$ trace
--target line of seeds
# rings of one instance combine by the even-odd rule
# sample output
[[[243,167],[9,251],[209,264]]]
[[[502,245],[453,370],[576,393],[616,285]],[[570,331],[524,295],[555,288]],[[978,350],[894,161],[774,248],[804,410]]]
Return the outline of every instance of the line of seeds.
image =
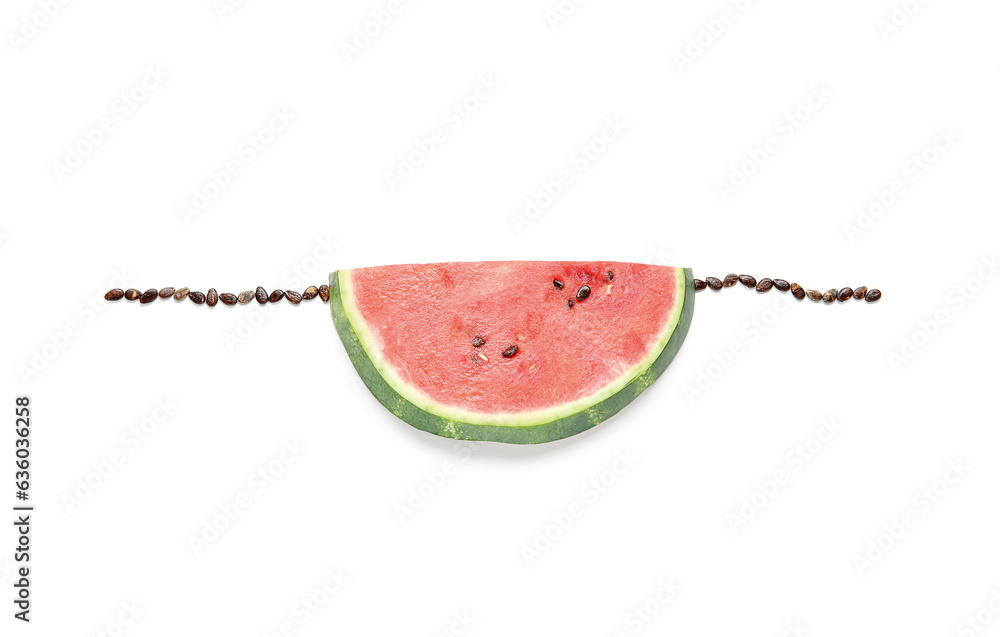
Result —
[[[854,289],[847,287],[839,289],[830,289],[824,293],[814,289],[806,290],[796,283],[790,283],[782,279],[763,278],[759,282],[753,277],[749,275],[738,275],[734,273],[726,276],[723,280],[713,277],[707,277],[703,280],[694,279],[694,288],[696,292],[709,288],[716,291],[726,287],[733,287],[737,282],[748,288],[752,288],[761,293],[769,291],[772,287],[782,292],[790,291],[797,300],[808,298],[815,302],[822,301],[830,305],[835,301],[844,302],[852,298],[865,301],[871,303],[876,302],[882,297],[879,289],[868,289],[865,285]]]
[[[123,298],[129,301],[137,300],[142,304],[150,303],[158,298],[165,299],[172,297],[176,301],[182,301],[186,298],[198,305],[205,304],[213,307],[220,301],[226,305],[247,304],[256,299],[259,304],[276,303],[284,299],[295,305],[304,300],[309,300],[319,296],[323,302],[328,302],[330,294],[328,285],[308,286],[301,294],[291,290],[276,289],[269,294],[263,287],[258,286],[255,291],[244,291],[237,295],[228,292],[218,293],[215,288],[210,288],[206,294],[184,287],[180,288],[166,287],[159,290],[151,289],[142,292],[133,288],[126,290],[116,288],[107,292],[103,297],[108,301],[117,301]]]

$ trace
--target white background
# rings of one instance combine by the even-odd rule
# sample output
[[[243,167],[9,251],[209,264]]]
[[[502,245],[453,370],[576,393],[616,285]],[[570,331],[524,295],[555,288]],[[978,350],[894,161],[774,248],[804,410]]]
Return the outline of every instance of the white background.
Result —
[[[587,2],[553,27],[547,15],[558,3],[404,2],[378,34],[352,54],[344,49],[388,3],[246,2],[220,14],[217,3],[69,2],[47,20],[34,0],[3,5],[0,286],[4,297],[3,504],[11,514],[14,396],[32,396],[33,624],[24,627],[4,601],[4,634],[274,634],[285,621],[295,634],[530,635],[732,634],[778,636],[799,625],[813,635],[974,634],[962,621],[979,611],[988,632],[1000,631],[987,604],[1000,588],[1000,516],[997,511],[997,277],[983,262],[997,259],[998,5],[986,1],[903,3],[896,10],[891,2]],[[322,302],[275,306],[265,317],[256,306],[103,304],[108,287],[305,288],[334,269],[402,262],[525,258],[626,260],[689,266],[701,277],[734,271],[790,279],[815,288],[868,285],[884,290],[881,303],[812,304],[740,289],[700,293],[686,345],[661,380],[625,411],[582,436],[533,448],[485,444],[470,454],[394,419],[358,383]],[[512,218],[565,168],[573,182],[519,232]],[[252,500],[208,548],[196,553],[191,544],[242,491]],[[437,128],[445,140],[393,191],[385,178]],[[584,172],[570,157],[601,133],[608,117],[627,127]],[[280,457],[285,440],[305,448],[261,494],[248,476]],[[293,118],[252,160],[239,147],[271,122],[274,108]],[[778,470],[789,478],[734,532],[733,517]],[[766,142],[776,152],[725,197],[719,186]],[[0,536],[0,599],[13,598],[11,521]],[[904,190],[858,234],[845,230],[898,179]],[[832,417],[838,432],[802,465],[787,462]],[[129,443],[128,430],[157,415],[157,400],[174,406],[142,443]],[[498,84],[464,120],[453,111],[484,80]],[[140,86],[149,69],[165,75],[130,108],[119,97]],[[399,509],[421,485],[429,497],[401,521]],[[220,190],[209,185],[231,160],[241,172]],[[612,484],[593,502],[580,487],[601,476]],[[194,216],[181,213],[205,187],[214,197]],[[619,451],[638,458],[623,474],[607,473]],[[564,531],[554,525],[576,501],[584,510]],[[85,138],[106,117],[112,126],[93,148]],[[557,538],[533,560],[525,557],[546,531]],[[349,579],[330,595],[321,586],[337,569]],[[449,462],[456,468],[438,488],[423,485]],[[95,473],[116,452],[124,459],[104,479]],[[302,622],[301,597],[325,601]],[[887,535],[907,513],[914,516],[899,538]],[[86,156],[67,172],[69,148]],[[661,580],[678,589],[656,602]],[[970,467],[957,480],[948,463]],[[798,111],[797,128],[778,123]]]

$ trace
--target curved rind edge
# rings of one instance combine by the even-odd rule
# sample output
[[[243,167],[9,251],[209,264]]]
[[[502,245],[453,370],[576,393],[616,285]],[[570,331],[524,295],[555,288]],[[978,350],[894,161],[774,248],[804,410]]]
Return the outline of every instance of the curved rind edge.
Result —
[[[616,414],[652,384],[663,372],[677,354],[688,332],[693,314],[695,297],[692,269],[684,268],[684,300],[680,318],[664,348],[650,366],[620,390],[599,403],[566,417],[537,425],[513,427],[468,424],[443,418],[418,407],[395,391],[377,371],[362,346],[344,310],[337,271],[330,274],[330,308],[335,326],[347,353],[362,381],[380,403],[393,414],[413,427],[439,436],[461,440],[490,441],[518,444],[535,444],[562,439],[585,431]]]

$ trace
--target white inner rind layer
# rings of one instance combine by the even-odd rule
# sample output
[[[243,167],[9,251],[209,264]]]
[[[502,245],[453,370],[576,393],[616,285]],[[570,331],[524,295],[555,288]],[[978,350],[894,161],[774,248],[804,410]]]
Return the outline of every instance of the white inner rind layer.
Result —
[[[596,392],[570,402],[562,403],[545,409],[519,412],[496,412],[488,413],[472,411],[438,402],[418,388],[404,381],[389,362],[382,355],[378,340],[369,328],[356,305],[353,289],[353,278],[350,270],[339,270],[338,281],[345,314],[365,352],[375,368],[392,389],[419,408],[444,419],[476,425],[516,427],[535,426],[564,418],[589,408],[615,394],[650,367],[660,354],[672,336],[683,310],[686,289],[684,268],[674,268],[676,286],[675,301],[670,315],[659,335],[654,346],[642,360]]]

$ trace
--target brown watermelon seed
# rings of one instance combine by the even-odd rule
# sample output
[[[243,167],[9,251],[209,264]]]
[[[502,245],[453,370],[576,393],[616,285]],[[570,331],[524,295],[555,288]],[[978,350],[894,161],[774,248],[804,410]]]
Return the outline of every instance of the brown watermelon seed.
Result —
[[[703,280],[699,279],[694,279],[694,287],[695,291],[700,291],[706,288],[707,284]]]
[[[553,284],[556,289],[560,290],[564,289],[564,283],[557,279],[553,279]]]
[[[840,302],[844,302],[853,297],[853,290],[849,287],[843,287],[839,292],[836,299]]]
[[[186,287],[178,288],[174,293],[173,297],[175,301],[181,301],[185,299],[188,295],[190,293],[190,289]]]
[[[296,305],[300,303],[302,299],[302,295],[297,292],[289,290],[285,292],[285,296],[287,300],[291,303]]]
[[[175,290],[173,287],[166,287],[158,291],[158,296],[165,299],[170,297],[174,294]]]
[[[272,303],[276,303],[280,301],[284,296],[284,291],[280,289],[276,289],[270,293],[269,298],[268,296],[268,301]]]
[[[792,283],[790,286],[791,293],[796,299],[801,300],[805,298],[806,294],[805,290],[797,283]]]
[[[318,289],[319,295],[323,302],[329,302],[330,292],[329,287],[325,284],[319,286]]]
[[[870,303],[877,302],[881,298],[881,294],[880,290],[876,289],[871,289],[866,293],[865,300]]]
[[[734,273],[730,273],[724,278],[722,282],[723,287],[731,287],[735,285],[739,280],[739,275]]]
[[[318,295],[318,288],[315,286],[308,286],[302,294],[302,300],[310,300],[314,298]]]
[[[237,299],[240,304],[246,304],[255,298],[255,291],[244,291],[238,295]]]
[[[612,281],[613,279],[613,272],[609,270],[608,272],[607,270],[607,277],[609,281]]]
[[[140,303],[145,304],[149,303],[153,301],[157,298],[158,293],[156,289],[150,289],[144,292],[143,292],[140,298]]]
[[[577,292],[576,297],[578,301],[582,301],[586,299],[590,294],[591,290],[589,286],[583,285],[585,286],[581,286]]]
[[[823,295],[818,291],[814,289],[806,290],[806,296],[811,300],[817,302],[821,300]]]
[[[738,278],[739,282],[748,288],[754,288],[757,282],[755,278],[749,275],[740,275]]]
[[[824,293],[822,298],[825,303],[829,304],[833,303],[836,299],[838,293],[836,289],[830,289]]]
[[[131,288],[124,291],[124,297],[129,301],[133,301],[137,300],[141,297],[141,293],[138,289]]]
[[[757,292],[761,293],[769,291],[773,286],[774,283],[772,279],[764,277],[760,280],[755,288]]]
[[[208,306],[215,306],[218,301],[218,294],[215,288],[209,288],[206,297],[206,301]]]
[[[790,288],[790,284],[786,280],[780,279],[774,279],[772,282],[775,288],[776,289],[782,292],[787,292]]]
[[[188,296],[191,301],[196,304],[201,304],[205,303],[206,298],[204,294],[200,292],[196,291],[191,291]]]
[[[116,301],[121,299],[125,296],[125,292],[122,289],[116,288],[108,291],[104,296],[105,300],[110,301]]]
[[[574,306],[574,301],[571,299],[569,299],[568,302],[568,307],[571,308]]]
[[[862,286],[855,289],[853,293],[854,298],[858,300],[864,299],[868,290],[867,286]]]
[[[708,287],[715,291],[719,290],[723,287],[721,280],[715,277],[706,277],[705,282]]]
[[[236,304],[238,300],[237,296],[231,293],[223,293],[219,295],[219,299],[227,306],[231,306]]]
[[[514,345],[502,352],[502,356],[506,358],[512,357],[517,353],[518,349],[518,345]]]
[[[479,336],[477,335],[472,341],[473,348],[474,347],[480,347],[486,343],[486,341]]]
[[[255,291],[255,297],[258,303],[262,305],[268,303],[268,294],[266,290],[262,287],[258,286]]]

